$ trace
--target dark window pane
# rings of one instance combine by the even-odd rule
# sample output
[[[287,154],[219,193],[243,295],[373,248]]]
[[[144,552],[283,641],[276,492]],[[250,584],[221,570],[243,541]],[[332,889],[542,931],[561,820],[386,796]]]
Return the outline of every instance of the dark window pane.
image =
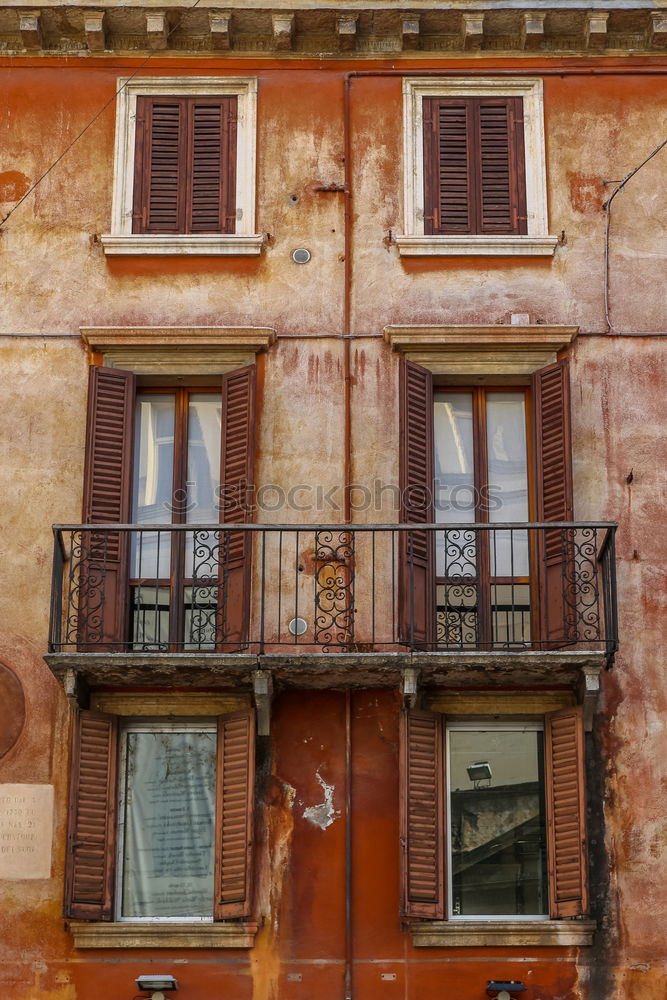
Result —
[[[538,916],[548,914],[543,774],[543,733],[535,731],[523,731],[454,729],[449,731],[449,777],[452,911],[455,916]]]

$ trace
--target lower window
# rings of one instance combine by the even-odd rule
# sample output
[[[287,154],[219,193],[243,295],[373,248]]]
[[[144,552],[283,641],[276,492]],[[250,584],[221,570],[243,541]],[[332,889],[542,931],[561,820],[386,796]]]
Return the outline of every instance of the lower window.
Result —
[[[215,824],[216,726],[193,722],[149,722],[129,721],[121,725],[120,755],[119,834],[117,896],[117,918],[123,920],[151,919],[213,919]]]
[[[66,915],[84,921],[207,921],[249,916],[252,904],[253,808],[255,726],[253,713],[244,710],[214,718],[129,719],[93,711],[80,711],[76,722],[73,748],[66,883]]]
[[[556,919],[585,915],[587,908],[587,867],[585,818],[583,714],[578,706],[533,719],[448,719],[440,713],[414,710],[403,713],[401,735],[401,819],[403,914],[409,918],[490,921]]]
[[[452,918],[535,918],[548,917],[547,851],[545,805],[543,725],[536,723],[490,723],[452,723],[447,727],[448,819],[447,842],[449,881],[449,912]]]

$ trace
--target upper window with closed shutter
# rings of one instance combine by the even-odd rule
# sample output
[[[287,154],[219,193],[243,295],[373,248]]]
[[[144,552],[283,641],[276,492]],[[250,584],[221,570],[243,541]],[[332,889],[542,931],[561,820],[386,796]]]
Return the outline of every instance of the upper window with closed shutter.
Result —
[[[252,78],[169,78],[119,80],[116,132],[116,152],[111,233],[101,237],[106,254],[259,254],[264,239],[255,230],[255,159],[257,82]]]
[[[486,98],[452,99],[424,98],[423,109],[424,135],[424,229],[431,234],[525,234],[526,226],[522,98]]]
[[[139,97],[137,101],[135,177],[133,219],[133,231],[139,233],[231,233],[235,231],[235,205],[236,97],[205,98]]]
[[[396,238],[401,255],[551,255],[555,249],[556,237],[548,235],[542,80],[480,79],[430,77],[404,80],[404,233]]]

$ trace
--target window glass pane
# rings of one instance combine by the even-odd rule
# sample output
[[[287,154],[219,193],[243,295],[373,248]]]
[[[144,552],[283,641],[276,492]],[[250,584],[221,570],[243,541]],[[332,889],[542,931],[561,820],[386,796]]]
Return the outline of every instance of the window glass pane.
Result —
[[[444,393],[438,393],[434,405],[435,485],[434,505],[436,522],[454,524],[474,523],[476,502],[474,476],[473,424],[473,399],[471,393]],[[436,572],[438,576],[475,575],[475,540],[468,532],[450,531],[446,536],[438,532],[436,536]]]
[[[452,910],[454,916],[504,916],[545,915],[548,911],[543,766],[543,733],[533,731],[473,730],[449,730],[449,804],[451,856]]]
[[[436,589],[437,600],[436,611],[437,635],[437,644],[439,648],[459,648],[474,647],[478,641],[478,590],[475,585],[462,581],[438,585]]]
[[[184,612],[185,641],[184,649],[214,650],[219,622],[217,581],[209,585],[201,584],[194,587],[186,587],[184,593],[185,599]]]
[[[487,432],[489,519],[491,523],[512,521],[525,522],[529,520],[527,450],[525,412],[525,397],[523,392],[510,393],[488,392],[486,398]],[[522,532],[496,532],[491,535],[491,574],[495,576],[528,576],[528,536]]]
[[[523,392],[510,393],[488,392],[487,397],[487,442],[488,462],[487,479],[490,493],[496,502],[490,504],[489,517],[491,522],[528,521],[528,492],[525,399]]]
[[[132,506],[132,522],[136,524],[169,524],[172,519],[172,507],[174,440],[175,397],[170,395],[138,395],[136,404],[135,427],[134,470]],[[159,536],[153,532],[132,537],[131,574],[135,579],[169,578],[170,552],[169,536]]]
[[[219,523],[219,475],[221,455],[221,394],[192,393],[189,398],[188,421],[187,488],[186,523]],[[217,533],[206,535],[200,533],[196,538],[188,532],[186,539],[185,578],[198,577],[216,582],[219,564],[219,537]]]
[[[473,420],[472,393],[438,393],[434,406],[435,470],[436,492],[435,502],[436,521],[451,523],[474,521],[475,504],[474,485]]]
[[[214,394],[192,393],[189,398],[188,427],[187,494],[187,523],[219,523],[218,500],[219,476],[221,452],[221,397],[219,393]]]
[[[130,731],[126,733],[124,824],[122,863],[122,907],[120,916],[124,918],[155,917],[212,917],[213,899],[216,736],[215,731],[158,729],[154,731]]]
[[[168,649],[169,635],[169,589],[155,586],[151,587],[132,587],[132,648],[141,650]]]
[[[491,598],[493,633],[493,641],[496,646],[522,646],[529,645],[531,637],[531,619],[530,588],[529,584],[491,585]]]

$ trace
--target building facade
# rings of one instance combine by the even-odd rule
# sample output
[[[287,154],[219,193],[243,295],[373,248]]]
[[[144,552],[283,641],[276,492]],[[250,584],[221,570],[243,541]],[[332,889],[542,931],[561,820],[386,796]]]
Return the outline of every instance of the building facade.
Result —
[[[0,215],[2,395],[7,415],[2,436],[4,577],[0,600],[0,987],[10,1000],[151,996],[140,976],[170,974],[184,998],[374,1000],[526,996],[527,1000],[659,1000],[667,984],[665,858],[664,530],[664,281],[667,10],[643,0],[604,3],[354,4],[101,4],[91,9],[48,0],[32,8],[0,2]]]

